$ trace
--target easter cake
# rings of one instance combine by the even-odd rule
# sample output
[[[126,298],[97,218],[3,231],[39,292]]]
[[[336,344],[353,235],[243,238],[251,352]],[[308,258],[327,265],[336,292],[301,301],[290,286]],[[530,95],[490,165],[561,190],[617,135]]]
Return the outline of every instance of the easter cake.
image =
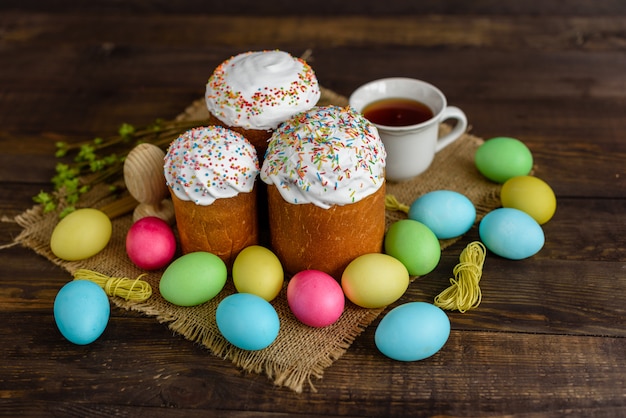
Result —
[[[299,113],[279,126],[271,137],[259,177],[268,185],[269,224],[271,245],[286,271],[292,274],[309,269],[318,269],[340,280],[344,268],[355,258],[366,253],[381,252],[385,227],[385,190],[384,171],[386,154],[376,128],[361,115],[349,107],[321,106]]]
[[[171,143],[165,157],[164,173],[173,202],[177,228],[183,253],[202,251],[210,252],[218,256],[230,267],[238,253],[248,246],[258,243],[259,233],[255,183],[259,172],[259,164],[255,148],[240,134],[220,126],[210,126],[190,129]]]
[[[239,54],[228,59],[215,68],[206,85],[205,102],[210,115],[209,123],[224,126],[242,134],[256,147],[260,161],[262,160],[269,138],[278,125],[295,114],[313,107],[319,99],[321,94],[317,79],[312,69],[303,59],[294,57],[285,51],[251,51]]]

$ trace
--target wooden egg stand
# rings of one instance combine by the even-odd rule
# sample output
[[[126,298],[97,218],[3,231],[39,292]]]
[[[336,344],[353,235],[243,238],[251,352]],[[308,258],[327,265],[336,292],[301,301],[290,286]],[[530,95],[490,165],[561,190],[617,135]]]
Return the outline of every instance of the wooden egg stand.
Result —
[[[173,225],[175,221],[173,205],[171,201],[163,170],[165,153],[158,146],[148,143],[138,145],[131,150],[124,163],[124,180],[128,191],[139,203],[135,208],[133,214],[133,222],[145,217],[152,216],[158,217],[166,221],[169,225]]]

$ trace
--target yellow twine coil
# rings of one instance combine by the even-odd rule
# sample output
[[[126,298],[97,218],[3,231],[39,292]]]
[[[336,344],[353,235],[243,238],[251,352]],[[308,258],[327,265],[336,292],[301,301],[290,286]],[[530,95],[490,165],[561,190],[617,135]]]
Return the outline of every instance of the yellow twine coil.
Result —
[[[389,210],[397,211],[401,211],[408,214],[410,208],[409,206],[398,201],[396,197],[393,195],[387,194],[385,197],[385,208]]]
[[[482,296],[479,284],[482,274],[486,251],[484,245],[478,240],[467,245],[460,255],[460,263],[456,265],[453,271],[454,277],[449,280],[452,285],[435,297],[434,304],[442,309],[451,310],[457,310],[462,313],[470,309],[478,307],[482,299]]]
[[[109,277],[100,273],[85,269],[78,269],[74,275],[74,280],[88,280],[94,282],[104,289],[105,293],[110,296],[117,296],[123,298],[128,301],[132,301],[141,302],[147,300],[152,294],[152,289],[149,283],[140,279],[148,274],[147,273],[141,274],[135,279]]]

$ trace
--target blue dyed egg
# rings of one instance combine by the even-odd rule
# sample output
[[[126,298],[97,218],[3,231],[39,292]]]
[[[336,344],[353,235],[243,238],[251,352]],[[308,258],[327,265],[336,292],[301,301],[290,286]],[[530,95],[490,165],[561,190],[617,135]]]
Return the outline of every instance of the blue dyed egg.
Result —
[[[466,233],[472,226],[476,219],[476,210],[472,202],[464,195],[455,191],[445,190],[438,190],[424,194],[413,202],[408,213],[408,218],[421,222],[430,228],[439,239],[446,239],[458,237]]]
[[[520,210],[512,208],[499,208],[488,213],[482,220],[479,226],[479,233],[481,240],[488,249],[499,256],[509,259],[516,260],[527,258],[532,256],[541,250],[545,242],[545,237],[541,226],[528,214]]]
[[[450,320],[443,310],[429,303],[423,302],[411,302],[399,306],[393,309],[383,317],[375,331],[375,343],[379,351],[387,357],[400,361],[417,361],[430,357],[439,351],[447,342],[450,332]]]
[[[260,296],[247,293],[235,293],[223,299],[219,304],[216,311],[216,320],[219,331],[230,343],[239,348],[246,350],[260,350],[267,347],[277,338],[280,326],[279,318],[276,311],[272,305]]]
[[[87,280],[74,280],[63,286],[56,296],[53,309],[55,321],[59,330],[64,337],[71,342],[78,345],[84,345],[92,343],[103,333],[108,323],[110,312],[110,306],[108,297],[103,289],[95,283]]]

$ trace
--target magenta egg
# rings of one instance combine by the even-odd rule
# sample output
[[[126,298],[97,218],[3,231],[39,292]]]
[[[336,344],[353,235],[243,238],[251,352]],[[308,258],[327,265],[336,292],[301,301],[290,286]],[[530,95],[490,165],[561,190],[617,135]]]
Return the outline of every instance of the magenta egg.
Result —
[[[337,281],[331,276],[321,271],[315,270],[305,270],[294,275],[289,282],[287,289],[287,299],[290,309],[299,321],[309,326],[319,328],[327,326],[336,322],[343,312],[345,303],[345,297],[341,287]]]
[[[154,270],[164,267],[169,264],[175,255],[176,247],[176,241],[173,231],[167,223],[158,217],[146,217],[140,219],[133,224],[129,230],[126,237],[126,250],[130,259],[137,267],[147,270]]]

